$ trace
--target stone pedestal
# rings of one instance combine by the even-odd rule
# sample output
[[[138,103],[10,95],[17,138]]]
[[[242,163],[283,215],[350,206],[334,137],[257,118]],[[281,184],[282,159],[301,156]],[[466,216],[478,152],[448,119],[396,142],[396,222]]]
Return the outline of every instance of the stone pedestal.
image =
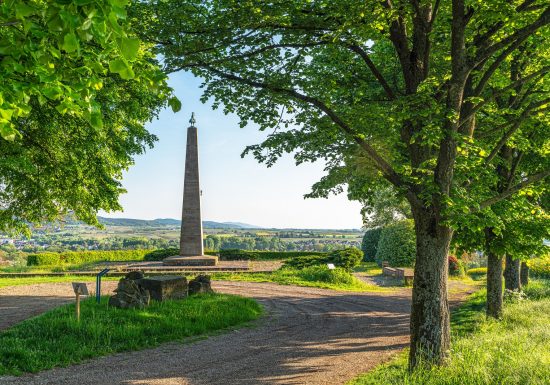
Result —
[[[181,276],[159,276],[157,277],[150,277],[141,279],[139,283],[144,288],[149,291],[152,300],[161,301],[171,299],[182,299],[187,297],[188,288],[187,279]]]

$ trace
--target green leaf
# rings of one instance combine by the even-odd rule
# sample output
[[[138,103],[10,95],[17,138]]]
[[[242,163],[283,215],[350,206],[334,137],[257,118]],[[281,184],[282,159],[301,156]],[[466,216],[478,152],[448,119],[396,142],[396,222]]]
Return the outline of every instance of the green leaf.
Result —
[[[172,108],[173,112],[177,112],[181,110],[182,104],[180,100],[176,97],[171,97],[168,101],[169,106]]]
[[[98,129],[98,130],[103,128],[103,122],[102,117],[100,112],[93,112],[90,117],[90,124],[93,128]]]
[[[139,51],[140,45],[140,40],[136,38],[124,38],[120,40],[120,47],[122,55],[125,59],[131,61],[135,60]]]
[[[21,19],[22,19],[35,13],[35,8],[31,7],[24,3],[19,3],[15,5],[16,17],[16,18]]]
[[[133,79],[135,76],[134,72],[131,67],[125,60],[121,59],[115,59],[109,63],[109,68],[111,72],[119,74],[121,78],[126,79]]]
[[[69,53],[77,51],[79,48],[79,43],[76,35],[72,32],[65,35],[63,41],[62,49]]]
[[[13,126],[11,123],[7,122],[0,122],[0,135],[6,140],[10,141],[14,141],[19,133]]]
[[[60,87],[54,86],[48,86],[43,88],[42,93],[43,95],[52,100],[55,100],[60,98],[63,93]]]

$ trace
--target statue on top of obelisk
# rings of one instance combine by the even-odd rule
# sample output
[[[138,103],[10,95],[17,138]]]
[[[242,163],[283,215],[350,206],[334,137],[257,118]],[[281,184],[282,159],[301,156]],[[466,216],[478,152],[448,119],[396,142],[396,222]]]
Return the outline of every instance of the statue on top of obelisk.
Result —
[[[199,180],[198,136],[194,113],[191,114],[190,125],[187,129],[187,138],[183,198],[182,219],[180,241],[180,255],[167,258],[162,262],[167,265],[177,265],[200,266],[216,265],[217,261],[217,257],[209,256],[204,256],[203,241],[203,234],[201,210],[201,192]]]

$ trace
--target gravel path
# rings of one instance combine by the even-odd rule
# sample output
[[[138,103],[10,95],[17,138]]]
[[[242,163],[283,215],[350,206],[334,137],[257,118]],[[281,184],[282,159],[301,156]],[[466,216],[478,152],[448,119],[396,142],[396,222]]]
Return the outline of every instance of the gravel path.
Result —
[[[409,319],[410,291],[405,289],[392,293],[351,293],[264,283],[232,282],[213,282],[216,291],[253,297],[264,305],[268,314],[252,327],[237,330],[189,344],[168,343],[157,348],[93,359],[82,364],[19,377],[0,377],[0,385],[125,384],[194,385],[205,384],[341,384],[384,361],[407,345]],[[72,291],[68,283],[33,285],[0,289],[0,329],[71,299]],[[117,282],[105,282],[106,289],[112,289]]]

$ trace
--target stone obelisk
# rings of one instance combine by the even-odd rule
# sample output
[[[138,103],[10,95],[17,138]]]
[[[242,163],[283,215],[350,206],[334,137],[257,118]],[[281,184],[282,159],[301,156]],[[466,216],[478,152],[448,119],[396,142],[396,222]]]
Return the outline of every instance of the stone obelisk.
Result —
[[[217,257],[209,256],[204,256],[203,241],[203,234],[201,210],[201,194],[199,172],[198,141],[198,131],[195,125],[196,121],[193,113],[190,120],[190,125],[187,130],[187,138],[183,198],[182,219],[180,241],[180,255],[166,258],[163,264],[172,265],[205,266],[217,264]]]

